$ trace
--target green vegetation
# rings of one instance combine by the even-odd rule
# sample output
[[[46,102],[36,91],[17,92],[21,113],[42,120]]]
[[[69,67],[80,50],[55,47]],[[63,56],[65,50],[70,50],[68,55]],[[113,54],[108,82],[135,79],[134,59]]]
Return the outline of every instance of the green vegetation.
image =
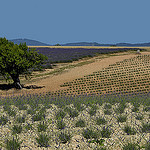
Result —
[[[47,59],[47,57],[41,54],[39,54],[33,49],[29,49],[29,51],[27,45],[26,47],[26,43],[24,44],[18,44],[20,45],[14,44],[15,43],[9,41],[5,38],[0,38],[0,74],[3,75],[6,80],[8,80],[11,76],[11,78],[14,82],[14,84],[15,88],[19,89],[23,88],[22,87],[20,83],[19,75],[24,74],[24,75],[31,74],[31,73],[33,70],[33,68],[40,68],[42,63]]]

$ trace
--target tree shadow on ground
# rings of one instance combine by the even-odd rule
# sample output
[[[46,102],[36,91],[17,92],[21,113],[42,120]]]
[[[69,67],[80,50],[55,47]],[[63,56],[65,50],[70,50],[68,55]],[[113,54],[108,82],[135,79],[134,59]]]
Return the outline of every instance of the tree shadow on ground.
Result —
[[[12,84],[0,84],[0,90],[9,90],[14,88],[14,85]],[[27,89],[39,89],[44,87],[46,86],[40,86],[32,85],[26,86],[22,84],[21,83],[22,88]]]

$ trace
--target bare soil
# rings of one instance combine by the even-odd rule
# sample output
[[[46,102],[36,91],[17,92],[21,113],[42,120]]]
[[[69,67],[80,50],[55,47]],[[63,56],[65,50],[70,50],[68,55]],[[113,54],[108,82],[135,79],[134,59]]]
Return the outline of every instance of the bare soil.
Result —
[[[108,67],[110,65],[123,60],[125,59],[129,59],[134,57],[137,56],[136,52],[126,52],[122,53],[115,53],[117,54],[99,56],[92,58],[88,60],[80,60],[80,61],[67,64],[63,64],[59,66],[59,68],[70,65],[78,64],[78,63],[90,61],[92,60],[92,62],[88,64],[81,65],[71,68],[63,70],[61,73],[57,74],[45,75],[35,78],[34,77],[31,81],[25,82],[24,82],[26,87],[29,86],[27,87],[31,86],[31,89],[27,88],[23,88],[22,90],[17,90],[12,88],[10,89],[4,90],[0,90],[0,95],[2,96],[11,95],[9,96],[14,95],[30,93],[30,94],[37,93],[41,93],[45,92],[61,90],[67,88],[65,87],[61,87],[59,86],[66,82],[69,82],[77,78],[80,78],[86,75],[88,75],[101,70],[104,68]],[[150,51],[146,51],[148,52],[141,52],[141,55],[145,55],[150,54]],[[45,74],[46,73],[53,71],[55,70],[46,70]]]

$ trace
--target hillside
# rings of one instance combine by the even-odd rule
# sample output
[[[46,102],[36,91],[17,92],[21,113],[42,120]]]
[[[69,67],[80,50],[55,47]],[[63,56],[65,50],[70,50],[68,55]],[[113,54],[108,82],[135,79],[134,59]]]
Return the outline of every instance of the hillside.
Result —
[[[146,43],[134,43],[136,44],[128,43],[120,43],[108,44],[110,43],[106,44],[94,42],[75,42],[71,43],[59,44],[62,46],[116,46],[121,47],[119,46],[128,47],[150,47],[150,42]],[[39,41],[28,39],[11,39],[13,40],[9,40],[15,43],[16,44],[25,43],[25,41],[27,45],[30,46],[51,46],[56,44],[50,44],[52,45],[44,43],[43,43]]]
[[[9,41],[15,42],[14,43],[19,45],[21,43],[26,43],[28,47],[29,46],[51,46],[49,45],[35,40],[25,39],[13,39]]]

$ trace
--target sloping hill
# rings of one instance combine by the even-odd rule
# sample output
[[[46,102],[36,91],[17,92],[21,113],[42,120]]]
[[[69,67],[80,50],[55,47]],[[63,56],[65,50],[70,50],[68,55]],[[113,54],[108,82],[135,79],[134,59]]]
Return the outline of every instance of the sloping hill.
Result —
[[[114,93],[112,92],[119,93],[130,93],[149,92],[150,90],[150,55],[140,55],[133,58],[124,60],[111,65],[108,66],[110,67],[105,68],[102,70],[94,73],[90,75],[85,76],[81,78],[76,79],[71,82],[67,82],[60,86],[64,87],[68,88],[62,92],[63,94],[63,92],[68,95],[72,95],[91,94],[101,94]]]
[[[15,42],[14,43],[19,45],[21,43],[26,43],[28,47],[29,46],[51,46],[49,45],[35,40],[25,39],[13,39],[9,41]]]

